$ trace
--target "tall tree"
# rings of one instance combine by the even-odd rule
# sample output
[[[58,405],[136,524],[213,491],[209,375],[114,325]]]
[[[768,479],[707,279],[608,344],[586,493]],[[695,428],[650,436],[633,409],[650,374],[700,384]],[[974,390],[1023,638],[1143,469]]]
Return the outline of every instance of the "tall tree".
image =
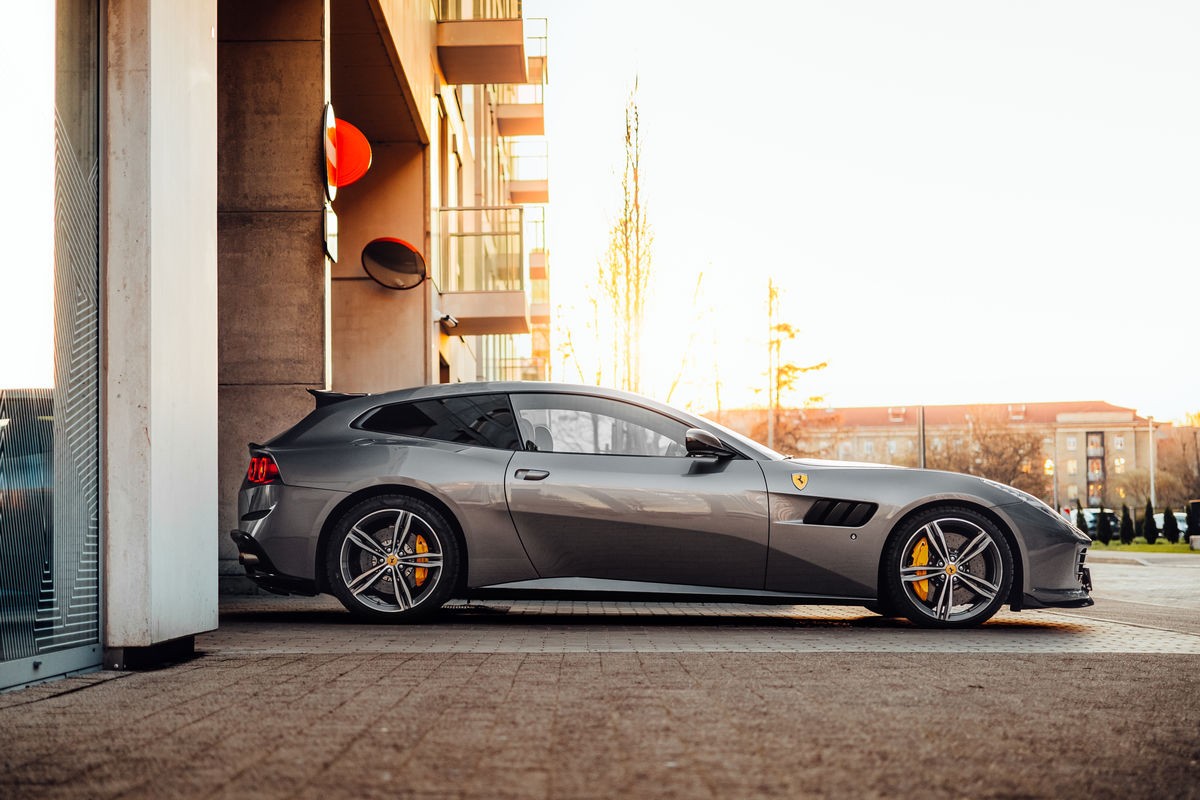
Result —
[[[1144,513],[1144,517],[1142,529],[1143,535],[1147,543],[1152,545],[1156,543],[1158,536],[1158,532],[1157,525],[1153,517],[1153,507],[1150,501],[1147,500]]]
[[[1122,504],[1122,516],[1120,528],[1120,542],[1125,545],[1132,544],[1135,537],[1135,531],[1130,509],[1127,504]]]
[[[652,262],[651,252],[653,237],[647,216],[643,194],[641,157],[642,145],[637,97],[636,79],[625,107],[624,161],[621,180],[622,206],[610,230],[609,244],[604,258],[598,266],[595,290],[603,312],[612,322],[602,330],[609,339],[609,354],[612,382],[621,389],[637,392],[641,390],[641,346],[646,300]]]
[[[794,339],[798,331],[793,325],[780,319],[780,290],[773,279],[768,279],[768,405],[766,439],[767,446],[774,449],[777,445],[777,425],[784,393],[793,390],[800,375],[827,368],[827,362],[804,366],[782,360],[782,346],[784,341]],[[806,407],[822,401],[821,397],[810,397]]]
[[[1112,526],[1112,521],[1109,513],[1105,511],[1099,514],[1097,524],[1097,534],[1096,538],[1102,543],[1107,545],[1111,542],[1113,533]]]
[[[1078,498],[1076,501],[1076,508],[1074,525],[1085,534],[1091,535],[1085,514],[1084,514],[1082,506]]]
[[[1181,534],[1178,522],[1175,517],[1172,509],[1169,505],[1164,508],[1164,522],[1162,530],[1162,534],[1164,539],[1171,544],[1178,544]]]

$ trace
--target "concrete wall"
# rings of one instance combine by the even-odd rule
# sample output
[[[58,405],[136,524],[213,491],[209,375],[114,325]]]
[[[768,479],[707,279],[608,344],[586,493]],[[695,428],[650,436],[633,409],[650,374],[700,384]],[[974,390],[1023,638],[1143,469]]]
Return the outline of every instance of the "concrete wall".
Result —
[[[324,171],[321,144],[323,107],[329,99],[328,0],[220,0],[218,12],[219,90],[217,116],[219,136],[218,199],[219,295],[219,465],[220,517],[218,531],[222,579],[243,574],[227,532],[236,526],[236,495],[248,461],[247,442],[263,442],[295,423],[313,407],[305,388],[324,388],[329,382],[329,264],[323,252]]]
[[[437,381],[435,372],[431,374],[430,354],[436,332],[431,320],[431,280],[411,290],[397,291],[383,288],[368,277],[361,266],[361,251],[368,242],[379,237],[398,237],[415,245],[429,259],[426,147],[416,143],[374,143],[371,170],[357,182],[340,190],[334,205],[338,213],[341,256],[332,273],[332,386],[337,391],[376,392]]]
[[[146,647],[217,627],[216,545],[211,534],[217,521],[217,427],[216,84],[215,0],[110,0],[106,5],[105,133],[103,287],[105,313],[103,347],[105,401],[102,413],[104,486],[105,646],[111,648]]]
[[[434,3],[429,0],[378,0],[378,4],[409,86],[413,94],[415,109],[419,116],[418,123],[426,134],[432,130],[433,106],[430,101],[438,87],[438,77],[435,71],[437,34],[436,16],[434,12]]]

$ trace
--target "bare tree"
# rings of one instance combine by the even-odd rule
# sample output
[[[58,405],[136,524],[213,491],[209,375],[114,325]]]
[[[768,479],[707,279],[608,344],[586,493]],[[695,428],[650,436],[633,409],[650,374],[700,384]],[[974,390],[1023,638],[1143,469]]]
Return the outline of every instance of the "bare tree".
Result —
[[[960,437],[947,437],[931,446],[926,464],[931,468],[967,473],[1004,483],[1043,498],[1050,493],[1049,480],[1042,468],[1043,434],[1009,425],[993,411],[985,408],[976,408],[969,413],[966,426]]]
[[[606,348],[612,382],[622,389],[637,392],[641,387],[641,346],[646,297],[651,271],[652,232],[647,218],[642,189],[641,157],[642,147],[637,99],[636,79],[625,108],[624,162],[621,181],[622,207],[610,230],[610,240],[604,259],[599,263],[593,293],[604,314],[612,323],[597,331],[608,339]]]
[[[776,447],[777,437],[776,425],[781,409],[781,401],[784,393],[794,390],[798,379],[802,374],[827,368],[827,362],[804,366],[782,360],[782,347],[784,340],[794,340],[799,330],[791,324],[780,319],[780,291],[772,279],[768,279],[768,406],[766,436],[766,445],[772,448]],[[806,406],[811,407],[821,402],[822,398],[814,396],[806,400]]]

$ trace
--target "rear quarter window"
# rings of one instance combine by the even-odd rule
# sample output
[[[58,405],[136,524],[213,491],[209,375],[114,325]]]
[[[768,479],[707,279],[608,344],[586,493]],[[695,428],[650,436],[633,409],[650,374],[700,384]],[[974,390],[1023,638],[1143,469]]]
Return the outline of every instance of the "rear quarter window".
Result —
[[[510,450],[520,449],[519,438],[511,408],[506,395],[475,395],[471,396],[413,401],[385,405],[369,413],[358,425],[361,429],[395,435],[420,437],[459,444]]]

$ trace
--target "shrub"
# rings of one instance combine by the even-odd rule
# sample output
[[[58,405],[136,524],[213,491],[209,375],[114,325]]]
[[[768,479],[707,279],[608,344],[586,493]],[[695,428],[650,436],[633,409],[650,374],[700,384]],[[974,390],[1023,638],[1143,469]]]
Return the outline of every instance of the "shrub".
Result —
[[[1122,544],[1132,544],[1134,539],[1134,527],[1130,510],[1126,504],[1122,504],[1122,518],[1120,528],[1120,540]]]
[[[1158,538],[1158,532],[1157,525],[1153,517],[1153,507],[1148,499],[1145,507],[1142,533],[1147,543],[1151,545],[1155,544]]]
[[[1180,539],[1180,531],[1178,523],[1170,506],[1167,506],[1164,511],[1164,522],[1162,532],[1163,537],[1168,542],[1172,544],[1177,544]]]
[[[1102,543],[1107,545],[1111,542],[1113,533],[1112,526],[1112,522],[1109,514],[1106,511],[1099,516],[1097,524],[1097,539]]]
[[[1076,501],[1077,509],[1075,515],[1074,523],[1077,528],[1084,533],[1095,538],[1089,530],[1088,524],[1081,505],[1078,500]]]

